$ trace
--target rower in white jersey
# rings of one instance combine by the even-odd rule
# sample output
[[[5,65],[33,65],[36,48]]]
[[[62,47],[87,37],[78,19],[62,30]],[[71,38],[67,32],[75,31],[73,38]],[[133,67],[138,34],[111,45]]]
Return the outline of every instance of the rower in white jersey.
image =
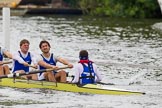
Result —
[[[72,64],[67,61],[67,60],[60,57],[54,55],[54,53],[50,53],[50,47],[51,47],[48,41],[44,40],[40,42],[39,46],[40,50],[41,48],[42,54],[40,54],[40,59],[41,59],[45,62],[54,66],[56,66],[57,62],[59,62],[65,65],[68,65],[69,68],[72,68],[73,66]],[[61,71],[56,71],[58,72],[54,71],[53,74],[54,75],[49,76],[45,73],[39,73],[38,75],[38,79],[41,80],[48,80],[47,76],[55,79],[55,81],[60,82],[66,82],[66,72],[63,70],[59,70]],[[40,66],[38,67],[41,69],[46,69],[46,67]]]
[[[24,39],[20,41],[20,50],[15,53],[14,56],[16,59],[17,60],[13,60],[13,66],[12,71],[13,73],[16,72],[20,73],[29,72],[29,68],[31,65],[32,62],[33,64],[32,68],[33,67],[35,67],[36,68],[38,63],[39,65],[44,66],[48,68],[58,69],[58,67],[50,65],[46,63],[42,60],[37,60],[34,54],[28,51],[29,50],[29,46],[30,44],[28,40],[26,39]],[[30,77],[35,80],[37,80],[37,74],[31,74],[33,75],[28,75],[24,77],[24,76],[22,77],[26,79]]]

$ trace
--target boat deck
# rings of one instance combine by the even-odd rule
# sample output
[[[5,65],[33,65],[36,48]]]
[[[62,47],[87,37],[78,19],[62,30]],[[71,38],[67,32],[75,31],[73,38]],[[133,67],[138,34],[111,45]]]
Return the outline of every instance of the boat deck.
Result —
[[[76,84],[68,83],[58,83],[43,81],[36,81],[30,80],[16,79],[14,82],[12,78],[4,78],[0,80],[0,86],[10,87],[19,88],[30,88],[47,89],[51,89],[55,90],[71,92],[84,93],[96,94],[109,95],[135,95],[144,94],[146,93],[135,91],[127,90],[111,87],[113,86],[107,86],[99,84],[89,84],[82,86],[77,86]]]

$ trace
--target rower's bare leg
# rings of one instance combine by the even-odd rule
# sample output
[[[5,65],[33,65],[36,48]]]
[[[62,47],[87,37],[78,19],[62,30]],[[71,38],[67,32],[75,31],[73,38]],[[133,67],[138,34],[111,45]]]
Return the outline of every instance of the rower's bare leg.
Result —
[[[0,66],[0,75],[4,75],[4,73],[3,66]]]
[[[24,70],[21,70],[17,71],[14,72],[18,73],[25,73],[25,71]],[[25,76],[21,76],[22,79],[28,79],[26,74]]]
[[[65,83],[67,79],[66,78],[66,72],[62,70],[60,71],[59,72],[55,74],[55,77],[58,82],[64,82]]]
[[[48,81],[56,82],[55,78],[52,72],[45,72],[44,74],[44,78]]]
[[[3,66],[4,72],[5,75],[10,74],[10,70],[8,65],[5,65]]]
[[[36,74],[32,74],[32,80],[38,80],[38,75]]]

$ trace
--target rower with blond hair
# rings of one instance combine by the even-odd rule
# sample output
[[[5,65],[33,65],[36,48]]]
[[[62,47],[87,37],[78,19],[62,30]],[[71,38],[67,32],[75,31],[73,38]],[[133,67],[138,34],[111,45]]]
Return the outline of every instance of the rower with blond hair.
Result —
[[[46,66],[48,68],[58,69],[58,67],[54,66],[51,65],[46,63],[41,60],[37,60],[37,56],[33,53],[29,51],[29,47],[30,43],[27,39],[22,39],[20,42],[20,50],[15,53],[14,55],[16,58],[16,60],[13,60],[13,64],[12,73],[25,73],[23,72],[28,73],[29,71],[29,67],[37,68],[37,66],[38,64],[44,66]],[[22,77],[26,79],[30,78],[34,80],[37,80],[37,74],[31,74],[33,75],[29,75]],[[55,80],[50,80],[53,81]],[[32,64],[34,65],[31,65]]]

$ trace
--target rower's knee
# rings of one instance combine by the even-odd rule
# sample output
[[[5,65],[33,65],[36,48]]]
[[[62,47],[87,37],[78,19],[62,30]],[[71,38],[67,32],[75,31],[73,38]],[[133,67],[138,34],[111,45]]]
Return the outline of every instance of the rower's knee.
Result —
[[[58,72],[62,75],[65,75],[66,77],[66,72],[62,70],[63,71]]]

